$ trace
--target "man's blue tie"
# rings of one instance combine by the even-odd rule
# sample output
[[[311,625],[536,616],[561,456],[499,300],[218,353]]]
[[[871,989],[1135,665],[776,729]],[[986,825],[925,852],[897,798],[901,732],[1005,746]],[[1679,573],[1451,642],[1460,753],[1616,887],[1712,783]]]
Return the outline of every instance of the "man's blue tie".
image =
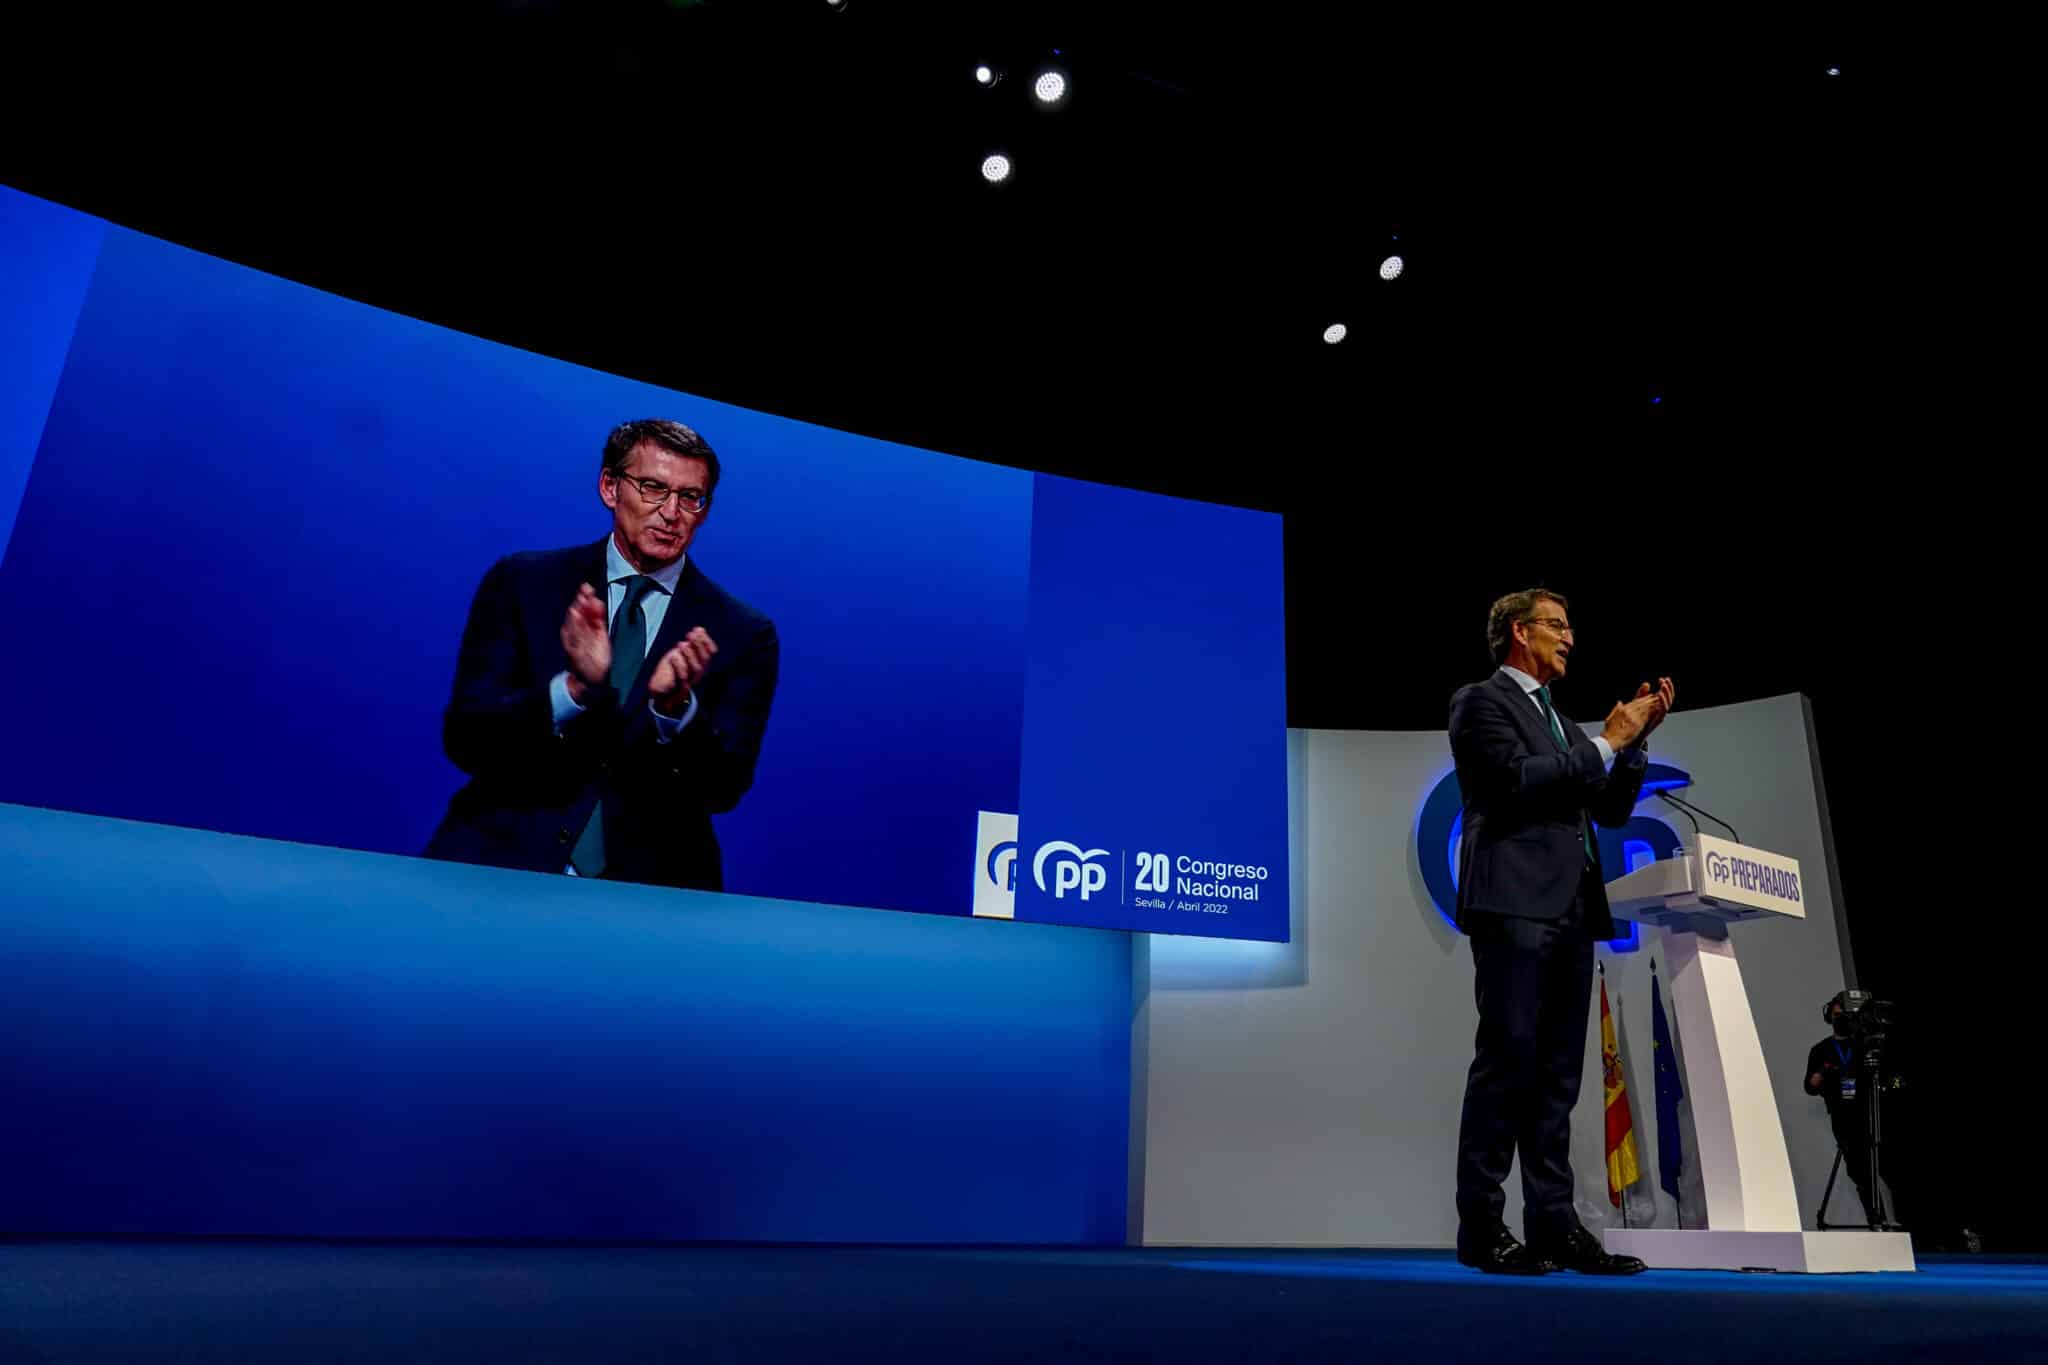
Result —
[[[630,692],[644,664],[647,638],[643,601],[647,593],[658,586],[653,578],[643,575],[634,575],[624,580],[626,595],[611,627],[612,651],[610,681],[621,705]],[[593,877],[601,876],[606,864],[602,801],[595,806],[572,852],[571,863],[580,876]]]
[[[1570,747],[1553,706],[1547,685],[1537,687],[1534,694],[1545,717],[1554,741],[1562,751],[1569,753]],[[1588,862],[1597,866],[1599,859],[1590,833],[1582,817],[1580,825],[1581,840]]]
[[[1547,685],[1537,687],[1534,694],[1547,721],[1553,738],[1561,750],[1569,751],[1569,745],[1556,714]]]

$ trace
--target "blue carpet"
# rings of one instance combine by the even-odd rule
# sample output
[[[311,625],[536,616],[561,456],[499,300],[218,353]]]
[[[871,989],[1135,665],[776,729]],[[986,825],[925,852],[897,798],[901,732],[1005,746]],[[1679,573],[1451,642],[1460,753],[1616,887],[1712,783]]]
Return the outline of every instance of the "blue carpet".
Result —
[[[1480,1277],[1441,1252],[779,1247],[581,1247],[222,1243],[149,1244],[23,1243],[0,1246],[0,1362],[137,1361],[761,1362],[766,1361],[1024,1362],[1563,1361],[2048,1361],[2048,1264],[1984,1257],[1927,1259],[1918,1275],[1816,1277],[1658,1271],[1623,1281],[1555,1275],[1533,1281]]]

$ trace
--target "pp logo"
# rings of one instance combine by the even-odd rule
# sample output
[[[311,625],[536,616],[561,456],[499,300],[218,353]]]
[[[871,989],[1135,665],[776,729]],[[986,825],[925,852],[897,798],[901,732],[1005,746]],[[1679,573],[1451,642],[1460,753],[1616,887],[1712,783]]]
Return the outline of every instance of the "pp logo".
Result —
[[[1715,852],[1708,852],[1705,861],[1707,874],[1712,881],[1725,884],[1732,877],[1728,857]]]
[[[1017,843],[1013,840],[999,842],[988,854],[985,869],[989,884],[1008,894],[1014,893],[1015,887]]]
[[[1016,814],[982,811],[977,813],[977,833],[971,913],[978,917],[1014,918],[1018,851]]]
[[[1050,890],[1056,899],[1063,899],[1068,890],[1078,890],[1080,899],[1085,903],[1092,894],[1106,888],[1107,867],[1092,860],[1107,856],[1110,850],[1099,848],[1085,851],[1075,844],[1063,841],[1052,841],[1040,847],[1033,861],[1033,879],[1041,891]],[[1054,860],[1052,887],[1047,887],[1046,866],[1049,860]]]
[[[1419,866],[1426,889],[1445,920],[1454,923],[1462,832],[1462,795],[1454,772],[1445,774],[1426,796],[1417,820],[1416,845]],[[1595,829],[1603,879],[1612,880],[1644,862],[1670,858],[1680,849],[1680,839],[1663,821],[1637,813],[1620,830]],[[1690,786],[1692,776],[1674,765],[1650,763],[1639,800],[1647,800],[1658,791]],[[1618,951],[1629,951],[1622,943],[1635,943],[1635,930],[1631,925],[1627,939],[1613,940]]]

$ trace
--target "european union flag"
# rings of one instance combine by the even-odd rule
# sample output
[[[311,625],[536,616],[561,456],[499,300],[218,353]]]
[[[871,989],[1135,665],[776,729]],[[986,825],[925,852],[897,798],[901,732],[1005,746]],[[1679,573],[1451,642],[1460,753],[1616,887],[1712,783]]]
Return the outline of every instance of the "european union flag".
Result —
[[[1682,1164],[1678,1106],[1683,1097],[1677,1059],[1653,964],[1651,999],[1654,1064],[1654,1088],[1657,1123],[1659,1185],[1677,1201],[1679,1194],[1679,1180]]]

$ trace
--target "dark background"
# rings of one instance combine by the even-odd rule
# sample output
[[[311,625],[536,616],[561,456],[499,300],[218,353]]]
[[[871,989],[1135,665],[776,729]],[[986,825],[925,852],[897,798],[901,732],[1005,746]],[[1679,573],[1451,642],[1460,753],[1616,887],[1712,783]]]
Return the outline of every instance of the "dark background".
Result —
[[[1990,357],[2023,316],[1996,242],[1997,120],[1976,114],[1987,92],[2015,78],[2001,39],[1840,15],[1413,19],[1358,9],[1295,19],[1265,7],[925,4],[655,0],[24,18],[0,69],[1,180],[131,227],[429,321],[720,400],[958,454],[1285,513],[1290,725],[1395,729],[1443,725],[1450,690],[1484,672],[1483,612],[1499,592],[1540,583],[1567,593],[1581,644],[1561,701],[1582,719],[1664,672],[1688,707],[1800,691],[1812,698],[1859,981],[1902,1005],[1899,1185],[1925,1242],[1952,1242],[1967,1225],[2000,1249],[2048,1246],[2016,1116],[2033,1106],[2022,962],[2034,954],[2015,806],[2027,797],[2024,644],[2028,485],[2022,380]],[[1039,62],[1066,69],[1074,92],[1055,114],[1029,106]],[[1012,183],[989,187],[977,167],[997,147],[1018,163]],[[977,60],[1005,70],[990,91],[971,81]],[[1376,275],[1390,250],[1409,264],[1391,284]]]

